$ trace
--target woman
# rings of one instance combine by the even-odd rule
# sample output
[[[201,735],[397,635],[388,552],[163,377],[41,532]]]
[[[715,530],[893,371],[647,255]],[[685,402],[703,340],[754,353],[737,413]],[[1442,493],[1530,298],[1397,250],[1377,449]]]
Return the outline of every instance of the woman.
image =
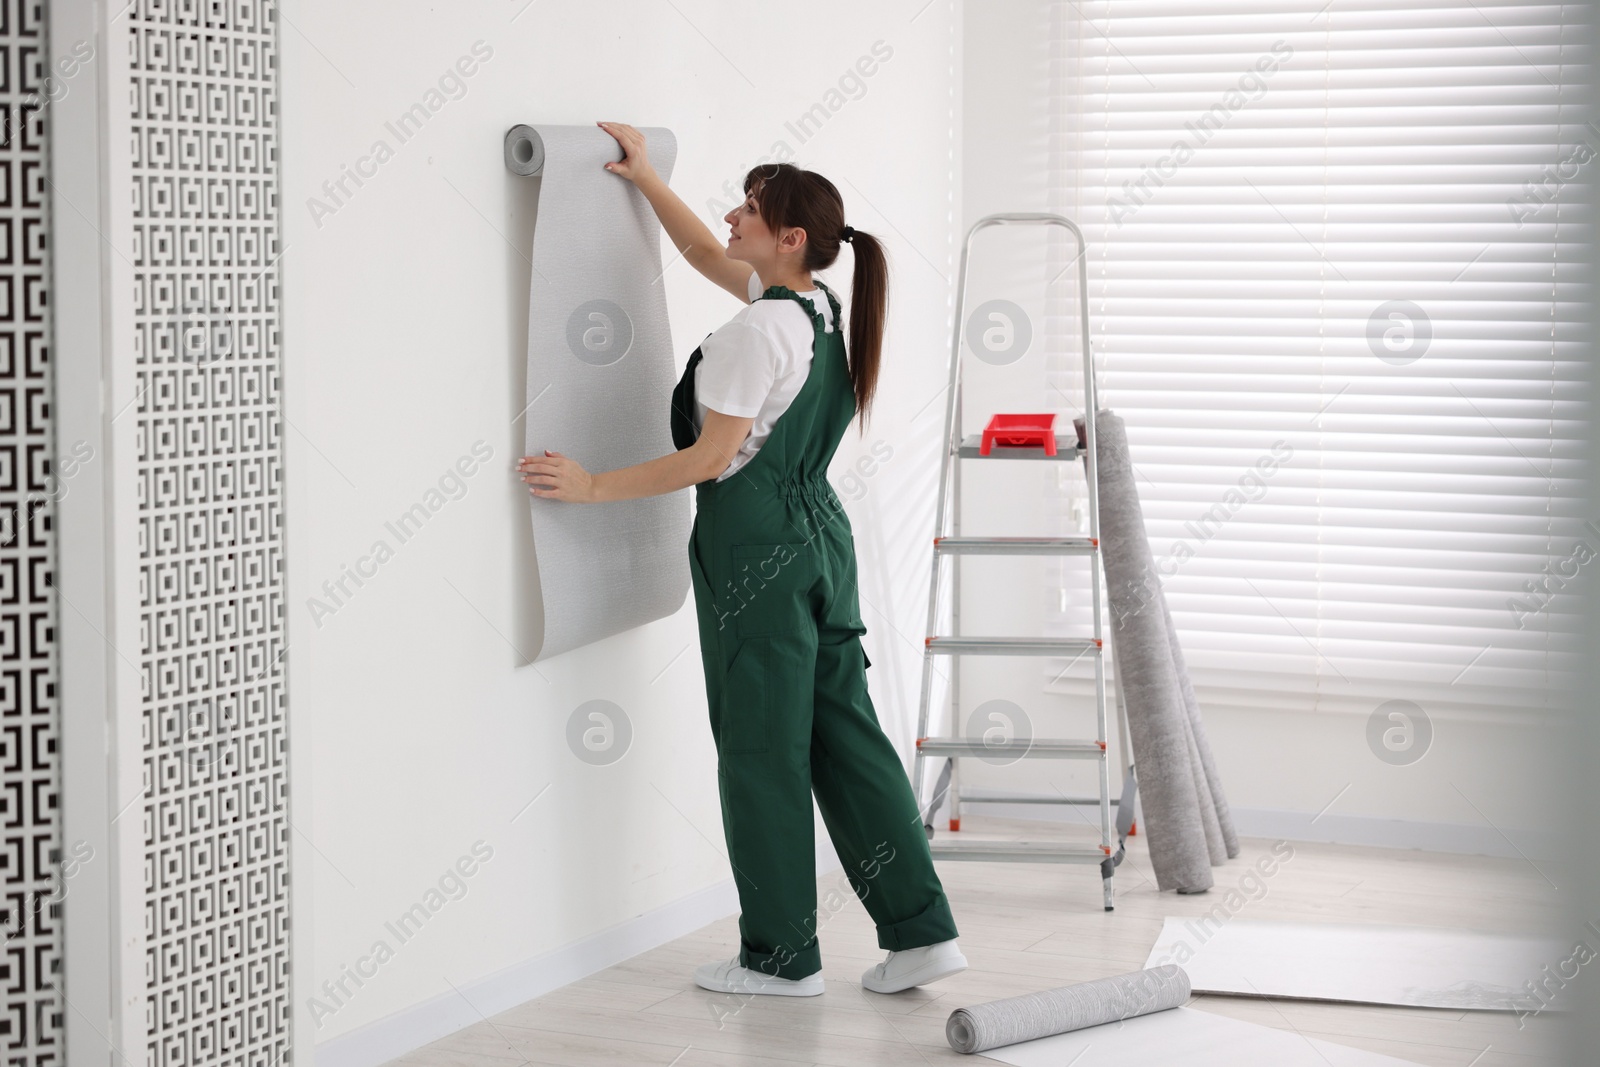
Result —
[[[811,793],[857,895],[873,918],[886,959],[862,975],[865,989],[892,993],[959,972],[966,964],[903,765],[879,724],[867,690],[852,529],[825,475],[841,436],[858,411],[864,423],[877,379],[887,298],[887,265],[879,241],[844,225],[842,199],[828,179],[785,163],[755,168],[745,177],[746,200],[723,217],[732,229],[725,249],[649,165],[643,136],[630,125],[600,122],[624,149],[625,159],[604,166],[638,187],[689,264],[749,305],[696,348],[672,397],[671,426],[676,453],[594,475],[558,451],[523,458],[518,465],[534,496],[568,502],[610,501],[696,488],[697,509],[689,551],[727,846],[741,902],[739,954],[698,968],[695,983],[715,991],[807,996],[822,993]],[[836,295],[810,275],[835,263],[842,241],[853,241],[855,257],[848,361]]]

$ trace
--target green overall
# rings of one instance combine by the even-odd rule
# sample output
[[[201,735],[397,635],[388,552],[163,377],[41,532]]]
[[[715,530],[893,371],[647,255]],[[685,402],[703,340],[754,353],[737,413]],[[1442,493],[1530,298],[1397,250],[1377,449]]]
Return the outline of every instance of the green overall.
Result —
[[[812,792],[852,888],[876,924],[879,947],[896,951],[954,939],[957,935],[905,769],[878,720],[867,690],[852,527],[825,475],[839,441],[857,411],[840,326],[826,332],[821,313],[788,287],[770,286],[759,299],[794,299],[814,322],[813,357],[804,385],[754,456],[726,480],[699,482],[689,553],[727,848],[740,898],[741,965],[783,978],[802,979],[821,968],[814,846]],[[674,447],[687,448],[696,440],[694,374],[703,353],[696,348],[672,397]],[[839,300],[819,282],[832,308],[834,324],[841,324]]]

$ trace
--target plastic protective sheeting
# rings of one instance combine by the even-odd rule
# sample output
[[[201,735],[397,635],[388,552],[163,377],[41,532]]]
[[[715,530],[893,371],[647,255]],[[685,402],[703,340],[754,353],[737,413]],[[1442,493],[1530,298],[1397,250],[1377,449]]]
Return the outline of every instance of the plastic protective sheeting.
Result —
[[[623,158],[617,140],[596,125],[518,127],[520,155],[508,137],[507,164],[518,173],[537,172],[540,190],[533,246],[528,325],[526,455],[558,450],[594,473],[635,464],[674,452],[669,421],[670,398],[680,363],[673,350],[664,292],[659,223],[650,204],[631,182],[604,169],[604,163]],[[544,622],[538,661],[677,612],[691,587],[686,555],[691,521],[689,493],[681,492],[627,501],[577,505],[529,496]],[[678,145],[670,129],[642,127],[651,163],[664,180],[671,177]]]

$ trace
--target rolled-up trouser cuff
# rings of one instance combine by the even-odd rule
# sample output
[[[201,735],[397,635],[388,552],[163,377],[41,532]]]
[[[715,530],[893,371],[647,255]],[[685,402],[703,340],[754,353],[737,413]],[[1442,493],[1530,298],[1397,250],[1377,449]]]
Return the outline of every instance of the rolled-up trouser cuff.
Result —
[[[740,966],[774,977],[798,980],[821,970],[820,945],[814,937],[809,946],[796,950],[791,950],[786,946],[778,951],[764,952],[753,949],[741,940]]]
[[[946,897],[941,891],[932,903],[916,916],[891,924],[877,926],[879,947],[895,951],[934,944],[956,938],[958,934]]]

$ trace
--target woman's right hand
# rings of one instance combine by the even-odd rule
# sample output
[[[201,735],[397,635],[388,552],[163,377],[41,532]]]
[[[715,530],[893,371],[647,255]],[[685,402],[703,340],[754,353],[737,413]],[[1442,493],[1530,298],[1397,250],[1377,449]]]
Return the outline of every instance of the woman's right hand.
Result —
[[[605,164],[607,170],[636,183],[642,178],[655,173],[646,155],[644,135],[632,126],[620,123],[599,121],[598,125],[617,140],[625,152],[625,158],[618,162],[609,162]]]

